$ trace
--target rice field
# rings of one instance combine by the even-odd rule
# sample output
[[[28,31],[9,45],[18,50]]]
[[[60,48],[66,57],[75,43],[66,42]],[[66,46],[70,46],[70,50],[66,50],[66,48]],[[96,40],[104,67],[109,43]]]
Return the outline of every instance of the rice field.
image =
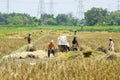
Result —
[[[39,60],[29,59],[24,60],[13,59],[9,59],[3,62],[0,66],[0,70],[1,70],[0,74],[1,80],[119,80],[120,78],[120,71],[119,73],[120,67],[120,59],[116,60],[107,60],[104,58],[99,59],[93,58],[79,58],[81,59],[67,60],[62,60],[48,59],[44,60],[38,59]]]
[[[91,50],[93,55],[91,57],[85,58],[83,55],[83,51],[78,50],[80,51],[72,52],[74,51],[66,52],[58,52],[56,53],[56,57],[49,58],[45,57],[44,59],[30,59],[32,58],[21,59],[11,58],[5,59],[1,62],[0,63],[0,76],[1,80],[119,80],[120,78],[120,55],[119,57],[120,52],[120,48],[119,43],[120,45],[120,33],[118,32],[110,32],[104,31],[106,32],[101,32],[95,31],[97,32],[77,32],[77,39],[80,46],[84,46],[88,48]],[[42,50],[46,52],[47,55],[47,45],[50,40],[54,40],[54,41],[57,45],[57,37],[61,35],[66,35],[71,46],[71,44],[73,37],[73,31],[65,30],[10,30],[4,31],[6,30],[1,30],[0,33],[0,56],[3,56],[11,53],[26,45],[27,45],[27,41],[23,38],[26,37],[27,33],[30,32],[32,33],[32,42],[33,44],[36,48],[36,50]],[[108,50],[109,38],[110,37],[112,37],[115,44],[115,52],[113,53],[106,53],[98,51],[96,51],[97,48],[101,46]],[[114,55],[110,59],[106,58],[110,55]],[[26,48],[22,49],[25,50]]]
[[[34,30],[30,31],[32,30],[0,30],[0,56],[1,56],[12,53],[14,51],[25,45],[27,45],[27,41],[28,40],[24,39],[28,34],[29,32],[32,33],[32,40],[33,42],[39,37],[42,35],[40,31],[38,30],[39,31]]]

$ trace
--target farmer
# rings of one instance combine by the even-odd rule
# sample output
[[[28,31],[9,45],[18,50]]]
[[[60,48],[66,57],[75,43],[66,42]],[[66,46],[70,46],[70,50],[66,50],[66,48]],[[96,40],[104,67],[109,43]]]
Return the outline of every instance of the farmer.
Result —
[[[114,43],[111,36],[109,39],[109,49],[110,51],[114,51]]]
[[[29,32],[28,35],[27,40],[28,44],[31,44],[31,34]]]
[[[74,31],[74,36],[76,36],[77,32],[77,30]]]
[[[30,48],[31,40],[31,33],[28,33],[28,36],[24,38],[27,39],[28,46],[28,50]]]
[[[77,51],[79,46],[78,43],[77,39],[75,38],[77,37],[74,37],[72,43],[72,45],[73,51]]]
[[[49,44],[48,42],[48,57],[50,57],[50,56],[51,51],[54,57],[55,55],[55,45],[53,40],[51,40]]]

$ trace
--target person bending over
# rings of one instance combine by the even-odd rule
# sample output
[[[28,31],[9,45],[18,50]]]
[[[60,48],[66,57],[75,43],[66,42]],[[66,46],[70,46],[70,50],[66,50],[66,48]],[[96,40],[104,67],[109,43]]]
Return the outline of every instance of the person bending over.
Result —
[[[48,44],[48,57],[50,57],[50,53],[52,53],[54,57],[55,55],[55,45],[53,40],[51,40]]]

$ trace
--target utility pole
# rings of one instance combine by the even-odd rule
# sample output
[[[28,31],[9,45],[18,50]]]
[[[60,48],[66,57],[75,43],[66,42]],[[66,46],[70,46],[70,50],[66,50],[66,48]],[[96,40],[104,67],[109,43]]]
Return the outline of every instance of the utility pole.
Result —
[[[50,14],[53,14],[54,12],[53,4],[54,6],[53,0],[50,0],[49,4],[50,6]]]
[[[39,0],[38,7],[37,17],[41,19],[41,20],[40,24],[43,25],[45,24],[45,18],[43,16],[45,13],[45,4],[44,0]]]
[[[9,0],[7,0],[7,7],[6,8],[8,14],[9,12]]]

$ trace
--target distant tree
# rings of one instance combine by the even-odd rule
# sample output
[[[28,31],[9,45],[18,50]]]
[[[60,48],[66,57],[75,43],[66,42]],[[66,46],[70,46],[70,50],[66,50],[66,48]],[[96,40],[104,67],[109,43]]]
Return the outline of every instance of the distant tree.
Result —
[[[0,13],[0,25],[1,25],[5,24],[3,25],[7,24],[11,24],[16,25],[21,24],[25,25],[28,24],[32,24],[33,22],[33,21],[31,16],[27,14],[17,13],[9,13],[11,14]]]
[[[92,8],[92,9],[87,11],[86,13],[85,11],[85,15],[86,25],[92,26],[95,25],[103,25],[107,24],[107,19],[109,15],[109,11],[108,13],[107,9],[97,8]]]
[[[71,20],[71,24],[74,26],[78,26],[79,24],[78,25],[79,21],[77,18],[72,18]]]
[[[52,18],[48,18],[47,21],[47,25],[56,25],[57,24],[55,20]]]
[[[0,25],[8,24],[7,23],[7,19],[5,18],[9,17],[5,14],[0,13]]]
[[[42,25],[50,25],[46,23],[48,22],[46,21],[50,21],[48,19],[56,20],[55,19],[53,14],[48,14],[44,13],[46,14],[42,14],[40,19],[39,22],[40,20],[39,24]]]
[[[40,19],[36,17],[34,17],[32,18],[33,22],[34,25],[38,25],[40,21]]]
[[[73,26],[77,26],[77,25],[79,21],[77,18],[73,17],[71,13],[67,14],[58,14],[56,18],[57,25],[64,25]]]
[[[9,24],[18,25],[18,24],[22,24],[22,17],[20,16],[13,16],[15,17],[10,17],[7,19]]]
[[[112,11],[109,17],[109,25],[120,25],[120,11],[114,11],[113,13]]]
[[[46,14],[46,13],[41,15],[41,17],[40,18],[32,17],[30,15],[23,13],[16,13],[14,12],[9,14],[1,13],[0,14],[0,25],[10,24],[15,25],[23,25],[32,24],[39,25],[37,24],[42,25],[61,25],[74,26],[78,25],[79,20],[77,18],[73,17],[71,13],[67,14],[58,14],[55,18],[53,14]]]
[[[58,14],[56,18],[57,24],[60,25],[67,25],[68,17],[68,15],[64,14]]]

